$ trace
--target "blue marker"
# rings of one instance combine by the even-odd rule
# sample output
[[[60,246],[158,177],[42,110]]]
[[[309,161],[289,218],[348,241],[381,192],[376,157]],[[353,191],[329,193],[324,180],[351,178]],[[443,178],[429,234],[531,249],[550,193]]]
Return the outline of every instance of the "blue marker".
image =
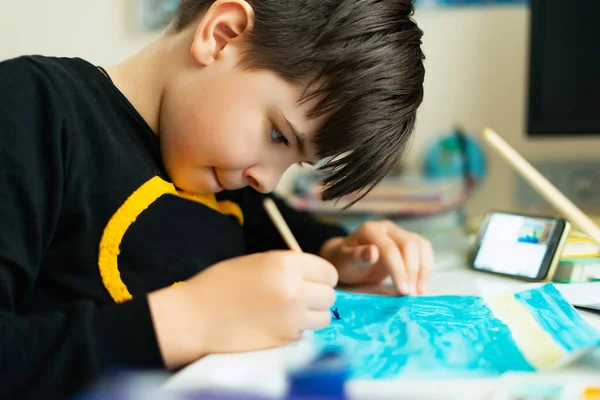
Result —
[[[338,311],[338,308],[336,308],[332,310],[333,315],[336,320],[340,320],[341,319],[340,315]]]
[[[308,365],[295,371],[291,371],[288,375],[289,390],[284,400],[349,400],[344,386],[348,377],[348,366],[345,357],[339,349],[330,346],[330,348],[324,349],[318,357]]]

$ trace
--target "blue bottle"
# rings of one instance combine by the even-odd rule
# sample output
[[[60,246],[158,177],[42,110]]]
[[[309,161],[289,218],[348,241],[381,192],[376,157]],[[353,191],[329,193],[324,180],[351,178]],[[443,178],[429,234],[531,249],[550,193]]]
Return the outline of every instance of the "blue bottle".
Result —
[[[288,376],[289,389],[286,400],[348,400],[345,389],[345,385],[348,375],[348,367],[342,353],[336,349],[327,349],[314,361],[307,366],[291,372]]]
[[[162,379],[136,372],[121,374],[89,389],[70,400],[145,400],[149,399],[170,400],[349,400],[345,391],[345,384],[348,374],[346,362],[341,352],[334,349],[326,349],[316,359],[307,365],[292,371],[288,372],[288,392],[281,398],[266,397],[241,391],[231,391],[224,389],[211,389],[193,390],[186,392],[161,391]]]
[[[206,392],[198,393],[191,397],[187,397],[181,400],[348,400],[345,390],[345,383],[347,379],[348,373],[347,365],[343,356],[337,349],[326,349],[313,361],[304,367],[288,372],[288,390],[286,395],[281,399],[266,399],[240,393]]]

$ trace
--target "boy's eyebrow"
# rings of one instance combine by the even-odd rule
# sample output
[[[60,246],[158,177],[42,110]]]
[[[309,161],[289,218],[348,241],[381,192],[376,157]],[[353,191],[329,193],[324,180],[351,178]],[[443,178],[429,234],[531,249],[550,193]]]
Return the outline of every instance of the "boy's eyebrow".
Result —
[[[296,142],[296,144],[302,156],[307,156],[306,151],[306,138],[305,140],[306,135],[302,133],[299,133],[299,132],[289,120],[284,116],[283,119],[293,134]]]

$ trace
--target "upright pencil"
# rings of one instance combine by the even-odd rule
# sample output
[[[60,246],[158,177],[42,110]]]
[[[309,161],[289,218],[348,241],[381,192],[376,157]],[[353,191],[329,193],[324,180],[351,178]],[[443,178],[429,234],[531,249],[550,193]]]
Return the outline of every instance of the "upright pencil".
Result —
[[[528,162],[494,131],[489,128],[485,128],[483,132],[483,136],[488,143],[494,147],[515,170],[543,197],[559,211],[564,217],[568,219],[597,243],[600,245],[600,228],[580,209]]]

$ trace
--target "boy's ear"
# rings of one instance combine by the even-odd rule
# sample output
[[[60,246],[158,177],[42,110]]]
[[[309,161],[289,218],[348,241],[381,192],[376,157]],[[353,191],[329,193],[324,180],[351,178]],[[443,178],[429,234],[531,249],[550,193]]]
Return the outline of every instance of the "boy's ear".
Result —
[[[251,31],[254,16],[252,7],[244,0],[217,0],[208,10],[203,17],[199,24],[195,34],[191,50],[191,54],[195,61],[204,66],[208,65],[218,59],[221,52],[229,45],[235,42],[239,43],[244,35]]]

